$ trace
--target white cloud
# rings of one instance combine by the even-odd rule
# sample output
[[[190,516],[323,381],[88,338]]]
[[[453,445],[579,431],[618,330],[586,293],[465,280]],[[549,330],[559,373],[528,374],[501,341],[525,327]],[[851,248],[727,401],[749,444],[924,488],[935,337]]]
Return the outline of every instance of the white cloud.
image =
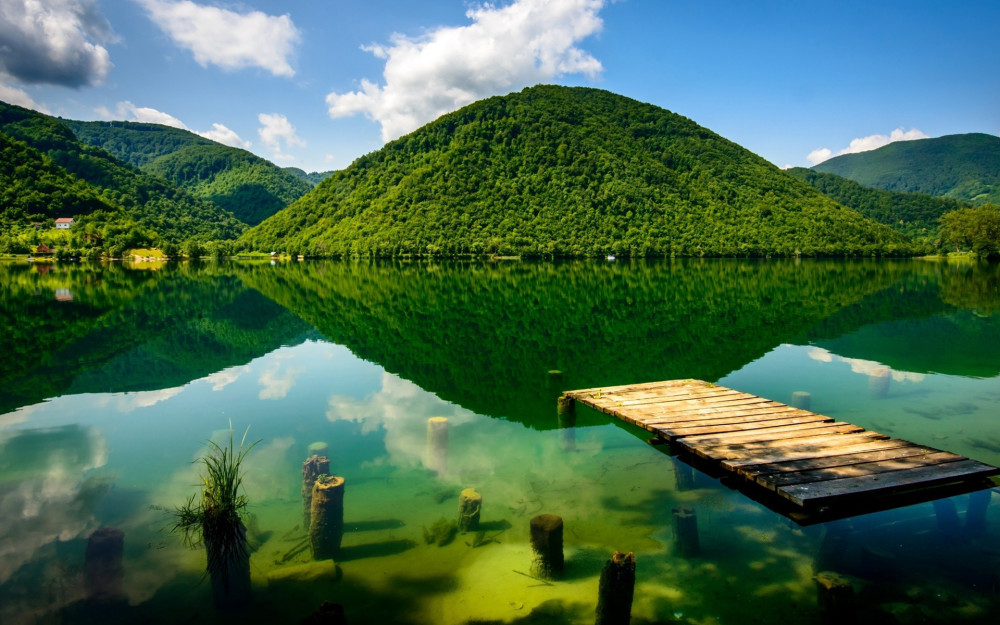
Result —
[[[251,147],[251,142],[243,140],[237,133],[224,125],[219,123],[213,123],[213,129],[205,132],[196,132],[201,136],[216,142],[233,147],[242,148],[247,149]]]
[[[458,27],[442,27],[415,39],[396,33],[388,46],[373,45],[362,48],[385,61],[382,86],[362,79],[360,90],[347,93],[330,93],[326,99],[330,116],[336,118],[362,114],[381,125],[383,140],[387,141],[411,131],[443,114],[482,98],[507,92],[563,75],[579,73],[595,78],[602,70],[601,62],[575,45],[581,40],[600,31],[603,23],[598,14],[605,0],[515,0],[507,6],[482,5],[466,12],[471,24]]]
[[[296,135],[295,129],[284,115],[260,113],[257,120],[263,125],[257,130],[260,138],[271,151],[273,159],[280,161],[294,161],[294,157],[283,151],[290,147],[304,147],[307,143]]]
[[[163,0],[137,0],[148,12],[152,20],[180,46],[192,52],[196,61],[204,67],[211,64],[226,70],[258,67],[279,76],[293,76],[295,72],[290,63],[290,59],[300,38],[300,33],[288,15],[272,16],[259,11],[241,13],[216,7],[199,5],[188,0],[177,1]]]
[[[894,142],[929,138],[926,134],[915,128],[905,131],[900,127],[892,131],[890,135],[876,134],[851,140],[848,147],[841,150],[836,154],[840,155],[874,150]],[[822,148],[813,151],[806,157],[814,166],[834,156],[832,151],[826,148]]]
[[[288,392],[294,387],[297,377],[306,370],[302,367],[287,367],[283,373],[281,370],[281,361],[275,363],[262,373],[258,381],[262,388],[258,395],[259,399],[281,399],[287,396]]]
[[[21,89],[17,88],[5,83],[0,82],[0,100],[12,104],[37,111],[46,114],[50,114],[49,109],[45,106],[36,102],[28,93]]]
[[[181,129],[188,130],[187,126],[177,118],[167,113],[148,107],[138,107],[129,101],[118,102],[114,113],[104,107],[97,108],[97,113],[103,118],[138,122],[159,124]]]
[[[212,385],[212,391],[219,391],[236,381],[245,373],[250,371],[250,366],[243,366],[241,367],[233,367],[214,373],[202,379]]]
[[[0,73],[6,74],[23,84],[51,84],[76,88],[87,85],[96,85],[103,82],[112,65],[107,49],[102,44],[115,41],[115,36],[108,21],[97,8],[94,0],[0,0]]]

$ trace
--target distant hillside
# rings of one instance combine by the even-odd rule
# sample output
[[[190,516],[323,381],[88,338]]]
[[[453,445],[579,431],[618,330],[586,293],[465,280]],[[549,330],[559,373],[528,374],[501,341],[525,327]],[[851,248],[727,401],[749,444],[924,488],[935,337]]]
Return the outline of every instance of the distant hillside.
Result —
[[[284,170],[305,181],[308,182],[313,186],[318,184],[334,173],[333,171],[317,172],[308,173],[299,168],[291,167],[285,167]]]
[[[946,213],[969,205],[950,198],[934,197],[920,193],[904,193],[874,189],[834,174],[823,173],[804,168],[793,168],[785,171],[791,175],[817,189],[835,201],[915,239],[932,241],[936,238],[940,228],[939,218]]]
[[[240,234],[246,227],[231,214],[210,203],[201,201],[159,177],[147,174],[117,159],[105,151],[79,142],[68,127],[53,118],[20,107],[0,103],[0,132],[32,149],[15,148],[14,176],[29,176],[29,172],[65,178],[71,176],[91,187],[87,197],[95,197],[112,210],[121,209],[124,216],[168,241],[180,242],[192,237],[207,239],[231,239]],[[41,196],[50,192],[51,186],[42,178],[18,181],[26,188],[31,188]],[[61,214],[66,217],[92,213],[99,206],[90,203],[80,206],[81,213]],[[6,225],[24,224],[30,220],[27,214],[22,213]],[[53,211],[51,201],[46,216],[51,217]],[[34,152],[49,159],[40,162]],[[9,209],[6,204],[0,210],[6,215]],[[73,209],[72,203],[64,208]],[[76,183],[64,182],[70,186]]]
[[[283,208],[312,189],[315,184],[245,150],[222,145],[191,132],[161,125],[129,122],[85,122],[64,120],[81,141],[108,151],[120,159],[131,163],[146,172],[161,176],[199,198],[207,200],[232,213],[244,223],[254,225]]]
[[[975,204],[1000,203],[1000,137],[986,134],[974,133],[919,140],[894,142],[876,150],[834,157],[812,168],[816,171],[835,174],[855,181],[866,186],[893,191],[914,192],[966,201]]]
[[[908,251],[904,236],[839,205],[750,152],[683,117],[654,106],[596,89],[538,86],[508,96],[488,98],[443,117],[336,172],[295,203],[246,233],[239,243],[259,250],[282,249],[317,255],[486,254],[519,254],[532,256],[643,255],[699,255],[844,254]]]

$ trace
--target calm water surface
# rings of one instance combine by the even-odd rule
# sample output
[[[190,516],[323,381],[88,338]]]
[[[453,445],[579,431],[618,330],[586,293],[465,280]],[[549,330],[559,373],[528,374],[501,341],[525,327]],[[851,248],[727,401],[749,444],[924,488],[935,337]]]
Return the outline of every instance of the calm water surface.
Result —
[[[1000,610],[1000,495],[988,509],[985,534],[965,529],[968,495],[953,497],[958,523],[941,523],[931,503],[804,528],[703,474],[680,489],[671,457],[646,443],[644,432],[581,408],[574,428],[560,428],[554,408],[559,390],[679,378],[700,378],[788,403],[794,391],[809,391],[814,411],[904,438],[1000,465],[1000,269],[911,261],[690,261],[649,263],[320,263],[130,267],[0,265],[0,623],[297,623],[326,600],[343,604],[349,623],[593,623],[599,570],[614,550],[635,552],[638,567],[632,623],[732,624],[823,621],[813,575],[831,568],[853,581],[857,621],[885,623],[996,623]],[[199,492],[199,457],[229,430],[261,440],[246,462],[254,607],[236,615],[214,611],[203,554],[165,531],[168,509]],[[336,570],[314,567],[302,544],[301,467],[311,443],[328,444],[332,472],[346,477],[345,535]],[[87,539],[101,527],[116,527],[125,533],[121,596],[112,602],[88,599]],[[528,520],[539,512],[561,515],[565,524],[566,576],[549,584],[529,577]],[[444,547],[426,543],[423,530],[439,519],[457,519],[457,493],[468,486],[483,494],[483,536],[459,535]],[[697,511],[701,554],[685,559],[675,545],[671,511],[681,505]],[[448,418],[448,447],[428,446],[427,420]],[[872,387],[871,372],[891,368],[888,388]]]

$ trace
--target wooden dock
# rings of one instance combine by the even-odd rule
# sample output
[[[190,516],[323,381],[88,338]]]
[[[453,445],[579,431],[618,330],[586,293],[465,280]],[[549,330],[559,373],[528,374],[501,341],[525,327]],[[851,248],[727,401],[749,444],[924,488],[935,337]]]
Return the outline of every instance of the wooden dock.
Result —
[[[999,468],[944,451],[883,435],[833,418],[699,380],[687,379],[564,392],[564,396],[652,432],[659,440],[700,468],[716,469],[715,473],[737,477],[742,486],[752,486],[748,494],[767,503],[775,498],[781,505],[775,508],[802,522],[810,518],[842,517],[870,509],[884,509],[994,486],[988,478],[1000,474]]]

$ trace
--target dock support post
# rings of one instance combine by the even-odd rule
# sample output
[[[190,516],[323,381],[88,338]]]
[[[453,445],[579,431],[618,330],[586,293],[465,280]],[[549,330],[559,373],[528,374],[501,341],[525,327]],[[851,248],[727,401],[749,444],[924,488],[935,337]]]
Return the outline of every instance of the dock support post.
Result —
[[[444,417],[430,417],[427,422],[427,467],[439,475],[445,474],[447,470],[448,456],[448,419]]]
[[[303,503],[303,527],[308,530],[310,526],[313,487],[317,477],[321,475],[330,473],[330,461],[324,456],[312,455],[303,463],[302,472],[302,485],[301,492]]]
[[[564,451],[574,451],[576,448],[576,433],[575,429],[576,419],[576,401],[571,397],[562,394],[557,400],[557,409],[558,425],[561,431],[562,445]]]
[[[312,497],[311,522],[309,532],[314,560],[322,560],[334,558],[339,550],[343,535],[344,525],[344,507],[343,503],[345,482],[343,477],[324,475],[317,477],[314,485]]]
[[[854,590],[850,581],[843,576],[831,571],[822,571],[815,576],[817,588],[817,598],[822,617],[824,622],[834,623],[838,622],[850,613],[854,597]]]
[[[84,582],[88,597],[100,601],[113,601],[122,597],[123,590],[124,570],[123,566],[124,532],[120,529],[109,527],[102,527],[93,532],[88,540],[83,568]]]
[[[694,489],[694,471],[693,467],[675,456],[672,460],[674,470],[676,490],[681,491],[686,491]]]
[[[888,395],[892,370],[888,367],[882,366],[874,368],[869,374],[869,389],[871,397],[876,398],[884,398]]]
[[[969,537],[981,536],[986,530],[987,511],[990,503],[992,489],[987,489],[970,493],[966,514],[965,525],[965,531]]]
[[[951,498],[939,499],[933,502],[937,523],[937,528],[942,537],[946,540],[951,541],[958,539],[961,527],[955,503]]]
[[[532,555],[531,574],[541,579],[555,579],[561,576],[564,568],[563,541],[563,521],[561,517],[550,514],[540,514],[530,519],[530,540]]]
[[[482,504],[482,496],[473,488],[467,488],[461,491],[459,498],[459,506],[458,531],[463,532],[474,531],[478,530]]]
[[[322,441],[317,441],[312,443],[308,447],[307,458],[316,455],[322,457],[329,457],[329,448],[328,444]]]
[[[700,548],[697,525],[697,517],[694,508],[680,507],[672,510],[674,523],[675,545],[676,553],[682,557],[687,558],[699,556]]]
[[[794,407],[803,410],[809,410],[811,406],[811,394],[806,391],[796,391],[792,393],[791,404]]]
[[[628,625],[630,621],[630,615],[634,592],[635,576],[635,561],[633,553],[624,554],[616,551],[605,564],[600,575],[595,625]]]

